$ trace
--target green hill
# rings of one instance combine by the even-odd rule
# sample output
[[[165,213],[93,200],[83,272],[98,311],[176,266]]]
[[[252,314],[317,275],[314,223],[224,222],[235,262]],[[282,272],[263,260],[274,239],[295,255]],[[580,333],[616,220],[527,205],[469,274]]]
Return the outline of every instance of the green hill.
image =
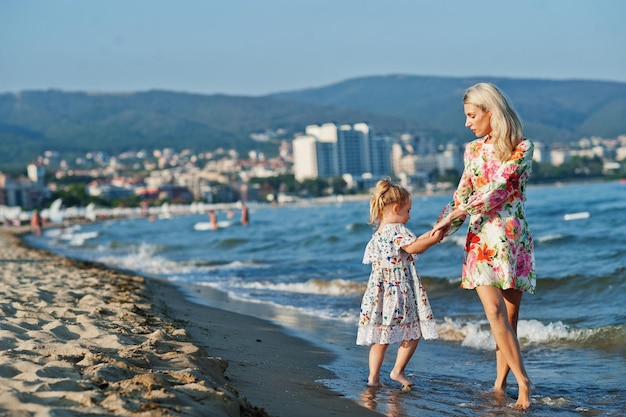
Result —
[[[357,78],[321,88],[275,94],[270,96],[294,101],[361,110],[382,114],[389,114],[414,121],[423,129],[437,131],[450,135],[464,137],[469,134],[465,128],[461,102],[464,91],[470,86],[478,82],[492,82],[499,86],[512,100],[524,123],[526,134],[535,139],[547,142],[568,141],[591,135],[611,137],[626,133],[626,83],[594,81],[562,81],[497,78],[492,77],[454,78],[393,75]]]
[[[125,94],[51,91],[25,91],[18,94],[0,94],[0,169],[22,167],[46,150],[55,150],[68,155],[94,151],[103,151],[113,154],[130,150],[162,148],[187,149],[203,151],[219,148],[233,148],[243,152],[253,149],[276,153],[276,142],[255,142],[250,137],[251,133],[282,129],[283,138],[290,139],[308,124],[335,122],[340,124],[367,121],[379,132],[393,134],[406,132],[433,136],[440,141],[468,139],[468,132],[464,127],[461,100],[464,90],[475,82],[484,81],[497,83],[512,99],[524,122],[529,137],[546,142],[562,142],[590,135],[613,137],[626,132],[626,83],[591,81],[562,81],[491,78],[450,78],[394,75],[357,78],[320,88],[279,93],[258,97],[192,94],[163,91],[134,92]]]

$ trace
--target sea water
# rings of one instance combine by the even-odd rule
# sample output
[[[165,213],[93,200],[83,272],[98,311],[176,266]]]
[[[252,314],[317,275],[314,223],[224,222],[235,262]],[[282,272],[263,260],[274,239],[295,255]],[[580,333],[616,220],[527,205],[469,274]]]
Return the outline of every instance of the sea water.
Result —
[[[388,351],[382,375],[385,388],[366,389],[368,348],[354,345],[360,302],[371,267],[361,263],[364,249],[374,230],[367,224],[368,200],[352,201],[338,200],[324,204],[304,203],[281,206],[251,205],[249,226],[240,225],[237,215],[228,219],[226,211],[218,212],[219,229],[201,227],[209,220],[206,214],[172,216],[165,219],[143,218],[109,220],[45,231],[43,238],[27,237],[27,243],[70,257],[98,262],[177,284],[196,302],[272,320],[290,332],[334,351],[338,358],[328,366],[337,377],[320,383],[387,416],[494,416],[519,414],[508,406],[518,395],[514,377],[509,375],[508,399],[497,398],[490,392],[495,376],[494,342],[476,292],[459,289],[465,227],[417,258],[416,264],[431,301],[440,334],[439,340],[421,342],[406,371],[417,384],[410,393],[404,393],[388,377],[396,353],[393,345]],[[555,186],[529,187],[526,212],[535,243],[538,284],[536,294],[523,296],[518,333],[527,370],[536,388],[530,415],[547,416],[626,415],[626,226],[626,183],[611,182]],[[429,230],[451,195],[415,195],[409,226],[417,235]]]

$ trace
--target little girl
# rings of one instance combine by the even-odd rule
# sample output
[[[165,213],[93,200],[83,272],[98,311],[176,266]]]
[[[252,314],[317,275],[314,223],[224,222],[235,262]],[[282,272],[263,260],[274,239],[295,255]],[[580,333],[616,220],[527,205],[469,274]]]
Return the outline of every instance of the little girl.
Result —
[[[442,239],[444,235],[439,231],[430,236],[430,231],[418,237],[405,226],[410,217],[412,203],[410,193],[402,187],[392,183],[389,179],[379,180],[370,201],[370,214],[369,223],[378,227],[366,247],[363,264],[373,264],[367,287],[362,299],[356,345],[370,345],[368,386],[381,386],[380,373],[385,353],[390,343],[400,343],[394,367],[390,374],[390,378],[402,384],[402,389],[407,392],[414,383],[405,376],[405,368],[415,351],[420,338],[435,339],[438,335],[428,298],[415,268],[413,254],[423,253]]]

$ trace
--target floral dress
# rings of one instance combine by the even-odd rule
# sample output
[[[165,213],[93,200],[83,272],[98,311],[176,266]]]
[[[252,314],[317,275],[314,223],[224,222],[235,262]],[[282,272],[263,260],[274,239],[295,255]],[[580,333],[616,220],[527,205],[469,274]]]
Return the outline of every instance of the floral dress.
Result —
[[[466,146],[464,157],[465,168],[452,201],[442,212],[440,219],[455,208],[459,207],[470,216],[465,248],[461,287],[467,289],[472,289],[481,285],[491,285],[503,289],[512,289],[534,293],[536,286],[536,279],[533,240],[525,217],[524,206],[526,185],[531,172],[534,146],[530,140],[525,139],[518,144],[507,161],[501,162],[496,156],[494,147],[482,138],[473,141]],[[462,218],[454,221],[448,234],[455,232],[466,219]]]
[[[362,299],[356,344],[362,345],[400,343],[404,340],[429,339],[438,338],[433,315],[427,296],[414,265],[413,256],[401,248],[418,239],[404,224],[397,223],[387,225],[373,235],[366,248],[363,260],[364,264],[373,264],[365,293]]]

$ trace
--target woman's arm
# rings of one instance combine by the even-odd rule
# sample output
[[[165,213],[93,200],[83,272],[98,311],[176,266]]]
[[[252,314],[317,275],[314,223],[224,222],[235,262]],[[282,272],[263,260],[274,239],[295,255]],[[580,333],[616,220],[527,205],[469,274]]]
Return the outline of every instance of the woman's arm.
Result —
[[[486,213],[499,207],[513,195],[517,193],[521,195],[521,184],[526,182],[531,172],[532,166],[534,147],[533,143],[529,140],[524,140],[515,148],[510,158],[499,167],[495,176],[491,181],[476,189],[461,206],[466,215]]]

